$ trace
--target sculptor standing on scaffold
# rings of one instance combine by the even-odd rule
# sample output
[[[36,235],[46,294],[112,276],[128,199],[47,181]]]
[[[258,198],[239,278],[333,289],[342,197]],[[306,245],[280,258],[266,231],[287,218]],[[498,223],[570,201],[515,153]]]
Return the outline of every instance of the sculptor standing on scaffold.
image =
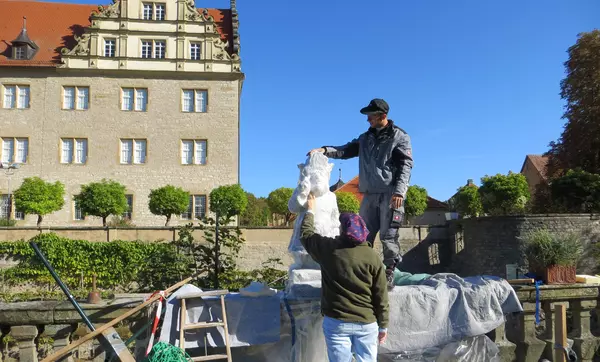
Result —
[[[308,153],[321,152],[332,159],[349,159],[359,156],[359,191],[364,194],[360,209],[360,215],[364,220],[369,231],[368,242],[373,247],[375,237],[378,231],[383,246],[384,258],[388,287],[393,287],[393,271],[401,260],[400,249],[398,241],[398,229],[404,215],[404,206],[403,202],[408,188],[413,164],[411,140],[406,132],[394,124],[392,120],[387,118],[390,107],[384,99],[373,99],[368,105],[359,111],[366,116],[370,125],[369,129],[357,138],[342,146],[326,146],[312,150]],[[394,217],[395,213],[399,218]]]

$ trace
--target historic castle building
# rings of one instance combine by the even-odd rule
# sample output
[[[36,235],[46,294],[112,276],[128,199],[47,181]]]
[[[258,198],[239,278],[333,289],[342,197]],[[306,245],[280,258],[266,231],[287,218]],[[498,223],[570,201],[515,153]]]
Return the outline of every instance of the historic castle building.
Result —
[[[101,219],[83,216],[72,200],[83,184],[108,178],[126,185],[130,211],[123,215],[137,226],[164,225],[164,217],[152,215],[147,207],[150,190],[169,184],[183,188],[191,194],[189,211],[173,219],[172,224],[187,222],[209,211],[207,196],[216,186],[239,183],[240,96],[244,77],[239,56],[238,17],[235,0],[231,0],[231,9],[197,9],[193,0],[114,0],[110,6],[96,6],[30,1],[0,1],[0,158],[4,164],[20,164],[18,169],[0,169],[0,218],[12,217],[20,225],[36,225],[36,215],[23,215],[9,206],[8,193],[18,188],[25,177],[39,176],[46,181],[60,181],[66,186],[64,209],[44,217],[44,225],[101,225]]]

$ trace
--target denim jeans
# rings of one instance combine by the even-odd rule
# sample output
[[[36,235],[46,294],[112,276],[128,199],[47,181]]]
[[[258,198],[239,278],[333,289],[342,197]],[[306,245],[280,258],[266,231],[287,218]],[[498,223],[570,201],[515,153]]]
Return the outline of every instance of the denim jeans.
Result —
[[[326,342],[328,357],[330,362],[352,362],[352,353],[354,353],[357,362],[377,362],[377,345],[379,329],[377,323],[365,324],[344,322],[331,318],[325,316],[323,322],[323,329]]]

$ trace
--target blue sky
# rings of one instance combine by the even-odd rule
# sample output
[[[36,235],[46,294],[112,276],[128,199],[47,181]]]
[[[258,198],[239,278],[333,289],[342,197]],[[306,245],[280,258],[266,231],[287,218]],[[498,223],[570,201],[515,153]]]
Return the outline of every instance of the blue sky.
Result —
[[[492,1],[470,0],[302,0],[237,0],[240,23],[242,67],[246,77],[243,89],[241,111],[241,183],[246,190],[263,197],[280,186],[295,187],[298,175],[297,164],[303,162],[309,149],[323,145],[340,145],[368,129],[365,117],[357,111],[374,97],[385,98],[390,105],[390,118],[411,135],[415,162],[411,183],[425,187],[433,198],[445,200],[470,178],[477,180],[487,174],[519,172],[526,154],[540,154],[547,150],[548,143],[559,136],[564,122],[561,118],[564,104],[559,94],[568,47],[575,43],[578,33],[600,28],[600,0],[512,0]],[[331,184],[337,180],[339,167],[343,169],[343,180],[347,181],[358,173],[358,159],[336,161]],[[229,8],[229,0],[196,0],[199,7]],[[98,1],[73,1],[81,3]]]

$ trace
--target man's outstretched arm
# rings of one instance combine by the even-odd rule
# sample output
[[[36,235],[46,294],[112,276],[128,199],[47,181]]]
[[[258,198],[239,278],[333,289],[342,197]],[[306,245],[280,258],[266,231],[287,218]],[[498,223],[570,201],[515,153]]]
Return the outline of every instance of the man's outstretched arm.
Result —
[[[357,138],[341,146],[324,146],[320,148],[312,150],[308,153],[310,154],[314,152],[320,152],[324,153],[327,157],[335,159],[348,159],[356,157],[359,155],[359,139]]]

